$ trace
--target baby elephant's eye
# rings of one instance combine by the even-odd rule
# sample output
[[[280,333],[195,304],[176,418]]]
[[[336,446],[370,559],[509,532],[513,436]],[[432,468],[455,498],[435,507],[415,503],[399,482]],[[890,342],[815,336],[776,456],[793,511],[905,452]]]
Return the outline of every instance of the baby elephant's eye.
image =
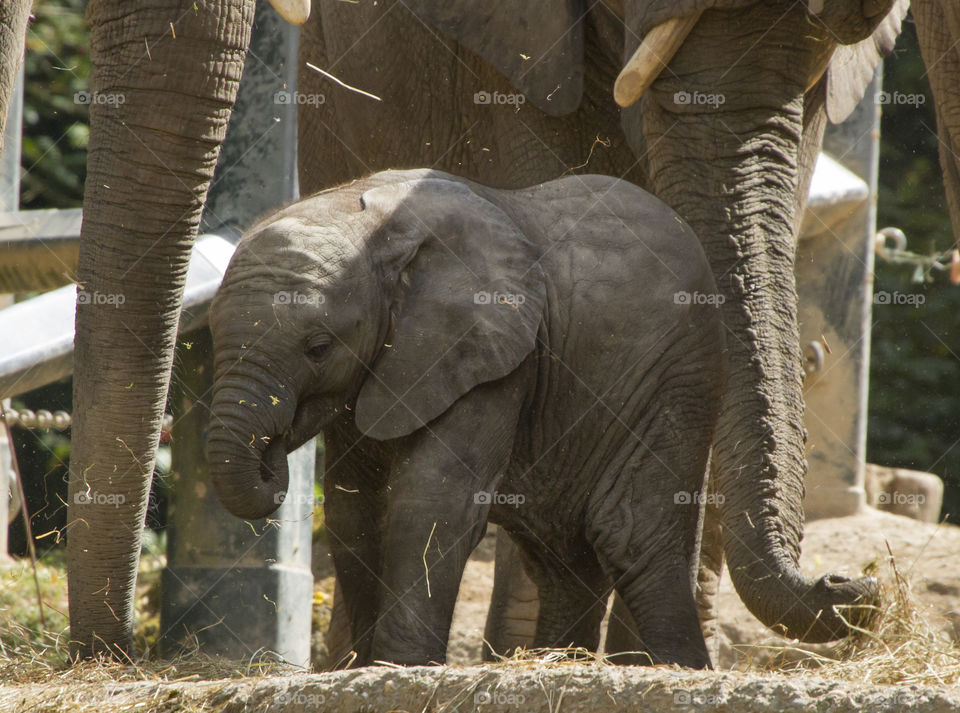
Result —
[[[315,361],[321,360],[327,353],[331,344],[331,339],[329,334],[321,334],[311,337],[306,344],[306,352],[307,356]]]

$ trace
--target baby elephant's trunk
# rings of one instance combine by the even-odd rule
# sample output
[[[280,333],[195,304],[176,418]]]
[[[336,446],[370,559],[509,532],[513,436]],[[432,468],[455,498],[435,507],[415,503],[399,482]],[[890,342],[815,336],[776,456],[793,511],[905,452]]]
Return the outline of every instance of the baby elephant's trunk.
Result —
[[[214,396],[207,454],[214,487],[221,502],[235,516],[251,520],[266,516],[275,511],[284,500],[288,484],[288,473],[286,451],[282,437],[282,429],[275,423],[266,423],[262,415],[277,416],[270,406],[269,398],[259,397],[239,388],[218,384]]]

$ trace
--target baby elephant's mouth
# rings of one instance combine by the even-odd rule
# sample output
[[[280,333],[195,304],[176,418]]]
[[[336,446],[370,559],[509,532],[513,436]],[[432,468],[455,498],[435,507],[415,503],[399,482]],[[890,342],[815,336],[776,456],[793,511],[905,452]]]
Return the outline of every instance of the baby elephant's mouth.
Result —
[[[265,450],[260,462],[260,476],[263,481],[277,484],[279,490],[286,490],[288,478],[287,453],[288,450],[283,438],[277,438],[270,443]]]
[[[308,431],[301,429],[292,428],[281,436],[277,437],[276,443],[282,445],[284,450],[288,454],[298,449],[318,433],[312,430]]]
[[[275,440],[283,443],[288,453],[298,449],[319,433],[344,412],[343,402],[339,399],[321,398],[313,397],[299,401],[291,425],[281,436],[277,436]]]

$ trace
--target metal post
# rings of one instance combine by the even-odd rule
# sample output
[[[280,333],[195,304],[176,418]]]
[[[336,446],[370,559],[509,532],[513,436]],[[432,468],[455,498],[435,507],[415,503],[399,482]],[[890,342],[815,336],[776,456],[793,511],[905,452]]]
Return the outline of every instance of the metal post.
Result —
[[[19,208],[22,109],[23,95],[23,70],[22,65],[10,100],[4,133],[3,152],[0,158],[0,212],[16,212]],[[0,561],[8,557],[9,498],[10,488],[14,485],[12,461],[12,445],[7,438],[6,429],[0,427]],[[0,310],[14,304],[13,295],[0,295]],[[10,406],[10,399],[5,399],[2,404],[5,408]]]
[[[162,629],[166,651],[174,650],[181,641],[195,637],[204,652],[248,660],[263,649],[277,651],[287,662],[309,666],[312,594],[313,582],[310,565],[315,446],[313,439],[288,457],[290,480],[286,501],[270,519],[244,523],[226,512],[211,489],[204,453],[212,382],[211,344],[208,329],[184,337],[190,348],[181,350],[177,371],[179,385],[173,403],[176,419],[172,445],[174,478],[168,522],[168,564],[163,576]],[[261,213],[297,197],[296,170],[296,104],[278,93],[295,91],[297,30],[280,19],[266,2],[258,2],[252,42],[240,89],[204,215],[204,229],[235,236]]]
[[[865,504],[864,479],[873,276],[880,109],[876,99],[881,88],[882,64],[860,103],[845,123],[827,128],[823,150],[863,181],[865,199],[849,202],[849,211],[836,221],[816,215],[806,217],[797,252],[797,283],[800,301],[800,338],[806,353],[808,369],[805,385],[808,472],[806,481],[805,512],[808,519],[851,515]]]
[[[19,209],[21,143],[22,109],[23,101],[23,68],[22,65],[10,100],[4,134],[3,153],[0,157],[0,211],[7,212],[13,212]]]

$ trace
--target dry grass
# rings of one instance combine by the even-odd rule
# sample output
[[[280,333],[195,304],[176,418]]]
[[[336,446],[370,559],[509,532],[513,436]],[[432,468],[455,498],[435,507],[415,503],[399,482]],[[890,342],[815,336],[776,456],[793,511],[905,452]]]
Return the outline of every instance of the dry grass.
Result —
[[[891,551],[888,560],[889,572],[881,577],[881,603],[871,630],[856,629],[856,633],[847,639],[821,651],[798,647],[783,647],[768,665],[766,670],[853,682],[864,686],[885,685],[924,685],[942,687],[960,684],[960,648],[937,625],[938,614],[921,606],[912,592],[910,582],[901,575]]]
[[[816,646],[792,645],[763,647],[774,656],[764,656],[764,663],[757,662],[746,672],[785,674],[792,676],[812,676],[853,683],[866,687],[880,685],[923,685],[941,687],[960,685],[960,647],[945,634],[944,627],[938,627],[938,613],[923,608],[912,592],[910,582],[900,574],[892,551],[887,562],[888,572],[880,573],[876,564],[863,574],[881,576],[881,603],[870,630],[857,629],[854,635],[837,644]],[[508,657],[499,657],[494,666],[529,667],[553,667],[572,664],[616,665],[616,658],[579,648],[564,649],[538,649],[519,651]]]
[[[0,684],[14,685],[45,684],[62,691],[81,685],[126,682],[181,683],[286,674],[294,670],[265,653],[245,662],[228,661],[204,656],[194,648],[167,660],[126,662],[88,661],[71,667],[67,663],[65,581],[61,561],[38,565],[48,630],[39,626],[30,564],[17,563],[0,571]],[[790,676],[811,676],[851,682],[864,687],[883,684],[947,686],[960,684],[960,649],[936,627],[933,613],[922,609],[890,556],[888,576],[883,577],[883,602],[872,631],[860,630],[854,637],[830,648],[802,649],[797,646],[780,647],[774,661],[752,670],[755,674],[786,674]],[[495,670],[502,667],[540,669],[587,663],[604,667],[614,665],[617,660],[579,648],[525,650],[500,659],[491,666]],[[137,597],[141,607],[153,602],[155,595],[149,584]],[[163,565],[159,560],[146,565],[153,570]],[[141,627],[139,642],[147,641]]]
[[[43,667],[54,668],[66,663],[68,625],[65,570],[62,561],[51,558],[37,564],[37,577],[44,606],[44,626],[41,620],[30,561],[15,561],[0,566],[0,682],[16,680],[17,668],[25,662],[42,662]]]
[[[490,665],[494,668],[501,667],[526,667],[549,668],[573,664],[589,664],[603,666],[615,665],[614,661],[608,655],[596,653],[581,647],[570,647],[568,648],[545,648],[517,650],[508,656],[496,656],[496,660]]]
[[[19,561],[0,566],[0,684],[24,684],[48,682],[52,685],[125,681],[180,681],[237,678],[253,675],[272,675],[293,670],[268,653],[259,653],[249,661],[240,663],[201,655],[195,647],[183,650],[170,659],[149,660],[155,641],[158,614],[151,607],[159,605],[158,594],[159,573],[164,564],[163,557],[143,556],[137,592],[137,608],[140,613],[136,634],[136,649],[146,652],[144,659],[122,663],[105,659],[80,662],[73,666],[68,665],[69,642],[65,576],[62,558],[56,557],[38,563],[37,568],[47,628],[41,627],[30,562]]]

